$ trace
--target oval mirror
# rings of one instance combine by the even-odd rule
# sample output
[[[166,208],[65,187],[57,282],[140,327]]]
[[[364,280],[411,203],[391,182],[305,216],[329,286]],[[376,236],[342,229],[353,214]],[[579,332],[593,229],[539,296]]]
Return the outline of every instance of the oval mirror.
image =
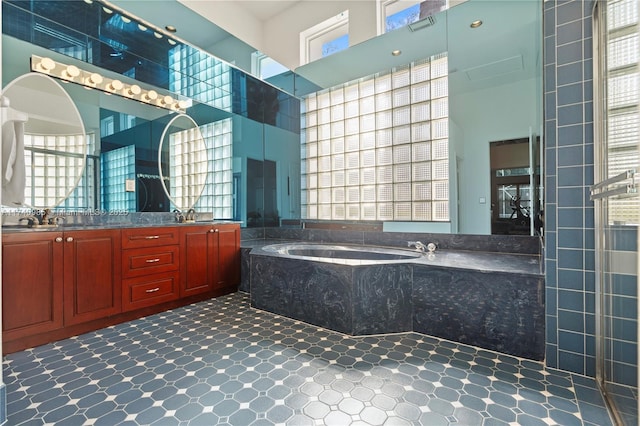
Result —
[[[2,204],[11,207],[27,206],[40,209],[56,207],[67,198],[76,187],[81,178],[85,165],[87,145],[85,130],[82,118],[71,97],[57,81],[48,76],[36,73],[28,73],[14,79],[2,90]]]
[[[161,137],[158,155],[160,177],[164,190],[175,208],[182,210],[193,208],[204,188],[207,176],[207,148],[202,134],[196,122],[189,116],[185,114],[180,114],[173,117],[165,127]]]

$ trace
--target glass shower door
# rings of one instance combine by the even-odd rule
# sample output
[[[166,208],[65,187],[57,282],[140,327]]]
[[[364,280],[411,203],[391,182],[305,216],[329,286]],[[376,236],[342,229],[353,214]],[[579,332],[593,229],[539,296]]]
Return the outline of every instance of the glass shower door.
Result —
[[[596,378],[617,425],[638,425],[638,290],[640,202],[638,195],[640,176],[640,40],[637,0],[597,1],[594,13],[594,99],[595,156],[594,175],[596,184],[591,187],[591,197],[594,202],[596,265]]]

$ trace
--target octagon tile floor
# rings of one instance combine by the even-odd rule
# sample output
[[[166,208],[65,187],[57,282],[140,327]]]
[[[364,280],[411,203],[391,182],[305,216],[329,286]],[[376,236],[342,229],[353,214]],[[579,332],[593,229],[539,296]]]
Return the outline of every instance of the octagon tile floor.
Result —
[[[246,293],[236,293],[6,356],[4,366],[9,424],[114,425],[247,425],[278,424],[293,425],[404,424],[441,425],[611,425],[609,418],[593,379],[547,368],[539,363],[415,333],[352,337],[251,308]]]

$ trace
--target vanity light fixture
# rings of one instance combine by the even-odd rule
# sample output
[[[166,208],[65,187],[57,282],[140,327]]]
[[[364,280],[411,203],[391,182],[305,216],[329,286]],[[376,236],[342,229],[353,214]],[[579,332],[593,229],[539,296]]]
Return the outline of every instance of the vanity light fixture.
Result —
[[[184,110],[190,106],[189,100],[177,100],[167,94],[160,95],[156,90],[151,89],[147,90],[136,84],[125,84],[123,81],[102,76],[100,73],[84,70],[75,65],[57,62],[48,57],[41,57],[37,55],[31,55],[31,71],[37,72],[61,79],[66,82],[71,82],[79,84],[88,89],[97,89],[109,94],[114,94],[141,102],[173,111],[184,112]]]
[[[483,23],[483,21],[481,20],[474,20],[470,25],[470,27],[475,29],[476,28],[480,27]]]

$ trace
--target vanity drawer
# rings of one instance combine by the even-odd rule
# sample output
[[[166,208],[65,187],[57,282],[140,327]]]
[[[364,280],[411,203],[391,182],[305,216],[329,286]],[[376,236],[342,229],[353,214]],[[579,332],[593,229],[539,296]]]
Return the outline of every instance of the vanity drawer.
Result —
[[[175,271],[179,269],[179,246],[166,246],[162,247],[147,248],[124,250],[122,257],[122,272],[124,277],[127,278],[158,273],[162,272]]]
[[[175,227],[151,227],[147,228],[138,228],[122,229],[122,249],[129,249],[147,247],[154,247],[166,245],[177,245],[179,242],[179,228]]]
[[[122,303],[123,311],[127,311],[149,306],[177,299],[179,295],[179,271],[173,271],[171,272],[139,277],[123,280]]]

